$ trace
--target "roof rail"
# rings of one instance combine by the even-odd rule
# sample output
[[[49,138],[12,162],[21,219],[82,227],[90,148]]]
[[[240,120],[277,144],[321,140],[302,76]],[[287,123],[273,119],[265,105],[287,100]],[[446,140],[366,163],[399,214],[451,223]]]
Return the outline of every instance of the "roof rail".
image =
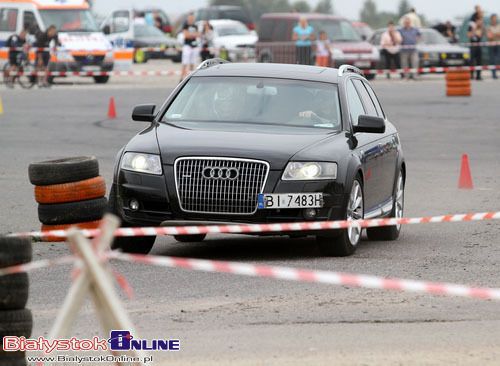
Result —
[[[354,66],[347,64],[343,64],[345,65],[341,65],[338,70],[338,76],[341,77],[346,72],[350,72],[355,73],[361,76],[365,77],[364,73],[358,68]]]
[[[229,61],[219,58],[211,58],[213,59],[208,59],[201,63],[197,68],[197,70],[204,69],[217,65],[223,64],[225,63],[229,63]]]

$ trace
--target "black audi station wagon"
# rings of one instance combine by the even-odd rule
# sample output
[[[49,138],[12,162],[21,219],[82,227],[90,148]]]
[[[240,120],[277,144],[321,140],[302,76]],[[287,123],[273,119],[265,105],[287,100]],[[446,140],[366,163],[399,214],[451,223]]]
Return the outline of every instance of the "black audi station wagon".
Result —
[[[406,168],[399,137],[395,127],[387,118],[373,89],[358,68],[346,64],[337,69],[298,65],[272,64],[233,64],[218,60],[208,60],[180,84],[157,111],[153,104],[135,107],[132,118],[150,125],[136,136],[118,153],[110,197],[110,210],[121,218],[124,227],[143,226],[209,225],[228,223],[281,223],[389,217],[403,217]],[[354,252],[361,239],[362,228],[354,226],[348,229],[340,230],[282,233],[291,236],[315,236],[322,254],[334,256],[347,256]],[[156,237],[120,238],[113,245],[127,252],[149,253]],[[400,235],[400,225],[367,229],[368,239],[395,240]],[[206,235],[175,236],[179,242],[202,241]]]

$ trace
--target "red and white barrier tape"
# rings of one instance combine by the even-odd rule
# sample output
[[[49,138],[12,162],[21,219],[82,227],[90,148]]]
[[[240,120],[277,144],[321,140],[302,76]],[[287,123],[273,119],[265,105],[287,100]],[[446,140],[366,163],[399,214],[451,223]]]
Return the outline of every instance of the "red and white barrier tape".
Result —
[[[28,272],[39,269],[53,267],[58,265],[69,264],[74,263],[77,259],[73,256],[66,256],[54,259],[41,260],[24,264],[3,268],[0,269],[0,277],[2,276],[20,273],[24,272]]]
[[[67,77],[72,76],[81,77],[104,76],[110,76],[123,77],[127,76],[132,77],[144,77],[148,76],[152,77],[163,76],[177,76],[182,73],[178,70],[153,70],[149,71],[80,71],[66,71],[42,72],[10,73],[10,76],[21,76],[25,75],[41,77],[47,75],[57,77]],[[425,74],[432,73],[444,73],[448,71],[477,71],[500,70],[500,65],[485,65],[481,66],[463,66],[441,67],[427,67],[411,68],[389,69],[363,69],[362,72],[367,75],[374,74],[380,75],[385,74],[421,73]]]
[[[349,221],[347,220],[286,223],[262,224],[246,224],[199,226],[167,227],[154,227],[120,228],[115,231],[115,237],[129,237],[152,236],[208,234],[213,233],[248,234],[282,232],[315,231],[322,230],[345,229],[352,226],[364,228],[400,225],[408,225],[432,223],[463,222],[494,220],[500,220],[500,211],[496,212],[490,212],[422,217],[410,218],[389,218]],[[55,231],[37,232],[15,233],[6,235],[12,237],[31,237],[35,239],[41,239],[47,237],[52,237],[67,238],[67,230],[56,230]],[[80,232],[87,237],[93,237],[99,234],[100,230],[96,229],[91,230],[85,229]]]
[[[218,261],[145,255],[134,255],[115,252],[111,252],[107,257],[119,260],[158,266],[176,268],[183,268],[198,271],[225,273],[255,277],[262,277],[301,282],[320,283],[335,285],[406,292],[426,293],[431,295],[454,296],[491,300],[500,300],[500,289],[484,288],[477,288],[454,284],[429,282],[371,276],[327,271],[312,270],[273,266],[257,265],[236,262]]]

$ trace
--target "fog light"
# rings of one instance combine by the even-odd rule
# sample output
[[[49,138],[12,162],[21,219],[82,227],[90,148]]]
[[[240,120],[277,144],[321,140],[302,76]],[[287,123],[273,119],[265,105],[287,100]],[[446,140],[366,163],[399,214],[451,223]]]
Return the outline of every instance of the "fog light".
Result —
[[[139,209],[139,202],[135,199],[131,199],[129,203],[129,206],[132,211],[138,211]]]
[[[312,208],[308,208],[303,211],[303,216],[307,219],[312,219],[316,218],[317,214],[317,210]]]

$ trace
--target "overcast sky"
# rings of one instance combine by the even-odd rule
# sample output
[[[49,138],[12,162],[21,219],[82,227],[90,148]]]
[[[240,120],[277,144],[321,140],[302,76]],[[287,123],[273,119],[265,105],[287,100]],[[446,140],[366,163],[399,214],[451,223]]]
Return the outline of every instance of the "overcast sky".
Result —
[[[500,0],[410,0],[411,4],[416,7],[418,12],[424,14],[430,19],[439,19],[441,20],[452,19],[457,16],[462,16],[466,13],[471,12],[476,3],[481,4],[487,13],[493,12],[500,13]],[[115,8],[127,6],[137,6],[138,8],[146,6],[157,6],[163,8],[172,18],[182,13],[205,5],[209,1],[205,0],[94,0],[96,5],[97,12],[106,15]],[[364,0],[332,0],[337,14],[352,19],[357,19]],[[389,10],[394,11],[401,0],[376,0],[379,10]],[[319,0],[308,0],[308,2],[314,5]]]

